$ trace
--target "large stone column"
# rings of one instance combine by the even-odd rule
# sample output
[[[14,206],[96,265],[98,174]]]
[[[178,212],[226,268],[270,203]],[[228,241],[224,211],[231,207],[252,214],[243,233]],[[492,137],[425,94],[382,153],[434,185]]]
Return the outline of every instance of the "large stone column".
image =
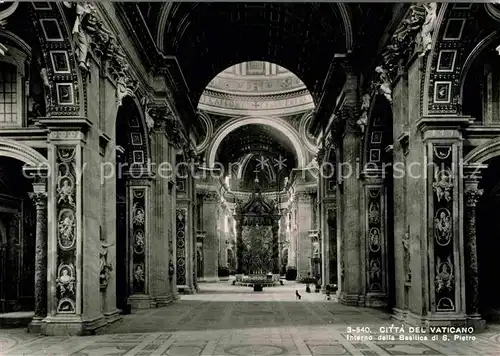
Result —
[[[236,216],[236,253],[237,273],[242,275],[243,271],[243,247],[242,228],[243,230],[242,222],[242,218],[238,216]]]
[[[321,147],[317,154],[317,161],[320,168],[318,176],[317,201],[318,207],[318,231],[321,243],[321,274],[322,292],[326,292],[326,286],[331,283],[330,280],[330,262],[331,258],[330,239],[328,228],[329,228],[327,220],[328,219],[327,208],[325,203],[326,193],[326,184],[327,182],[325,176],[329,173],[327,170],[327,165],[323,166],[324,161],[325,149]]]
[[[479,276],[477,254],[476,208],[476,206],[484,191],[478,188],[480,177],[480,170],[486,168],[486,165],[471,165],[464,167],[464,181],[465,213],[464,219],[465,241],[465,249],[466,253],[465,258],[467,268],[466,269],[466,295],[468,323],[480,328],[484,328],[484,321],[481,317],[479,310]]]
[[[219,211],[220,197],[215,191],[205,191],[202,193],[203,199],[202,213],[203,211],[202,221],[203,231],[205,231],[205,237],[203,243],[203,282],[218,282],[218,265],[219,251],[218,220],[217,212]]]
[[[176,182],[177,189],[176,204],[176,223],[175,230],[176,258],[176,280],[178,292],[187,293],[196,293],[196,270],[195,266],[196,262],[196,227],[195,220],[196,214],[195,210],[196,202],[196,197],[195,184],[189,163],[183,163],[187,168],[184,173],[178,175]],[[182,166],[182,161],[178,160],[178,166]]]
[[[311,273],[311,268],[312,246],[309,234],[312,224],[312,208],[313,198],[310,192],[297,190],[296,196],[297,202],[297,219],[298,237],[296,254],[297,252],[297,277],[298,279],[306,277]]]
[[[272,252],[273,268],[272,273],[275,274],[279,274],[280,265],[279,254],[280,256],[279,250],[280,246],[279,241],[279,223],[278,219],[273,221],[272,230]]]
[[[42,320],[46,317],[47,313],[47,217],[46,213],[47,207],[47,200],[46,183],[33,183],[33,192],[28,194],[35,204],[36,212],[36,225],[35,258],[35,308],[33,321],[28,325],[28,331],[37,333],[41,331]]]

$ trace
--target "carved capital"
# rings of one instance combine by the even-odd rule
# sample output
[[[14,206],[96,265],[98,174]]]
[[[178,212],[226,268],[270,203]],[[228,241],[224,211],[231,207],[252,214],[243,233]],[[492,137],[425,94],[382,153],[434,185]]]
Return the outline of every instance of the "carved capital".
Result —
[[[46,204],[47,200],[47,193],[45,192],[30,192],[29,195],[30,199],[32,199],[37,209],[38,208],[44,208]]]
[[[466,204],[467,207],[476,207],[477,203],[482,195],[483,195],[484,191],[483,189],[471,188],[469,188],[465,190]]]

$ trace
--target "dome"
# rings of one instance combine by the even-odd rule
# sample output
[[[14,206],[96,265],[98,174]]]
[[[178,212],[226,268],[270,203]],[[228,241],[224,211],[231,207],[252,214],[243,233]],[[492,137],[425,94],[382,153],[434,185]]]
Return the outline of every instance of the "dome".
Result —
[[[224,115],[288,115],[306,111],[314,108],[313,99],[303,82],[294,74],[285,68],[273,63],[261,61],[251,61],[237,64],[228,68],[213,78],[207,86],[200,99],[198,108],[206,111]]]

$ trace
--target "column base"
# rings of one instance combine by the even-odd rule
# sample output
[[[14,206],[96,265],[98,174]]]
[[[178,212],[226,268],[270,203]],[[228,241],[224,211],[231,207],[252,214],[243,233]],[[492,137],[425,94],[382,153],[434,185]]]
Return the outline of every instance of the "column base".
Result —
[[[173,303],[175,299],[174,295],[168,295],[164,296],[159,296],[154,298],[155,302],[157,308],[164,307],[168,305]]]
[[[28,324],[27,331],[29,333],[37,333],[37,334],[41,333],[41,330],[43,322],[44,317],[33,317],[33,320]]]
[[[127,303],[131,305],[131,309],[147,309],[151,308],[151,299],[149,295],[132,295],[128,297],[127,302]]]
[[[45,336],[78,336],[93,335],[108,324],[104,315],[93,318],[87,318],[77,315],[58,315],[56,316],[49,316],[42,320],[41,334]]]
[[[476,331],[481,331],[485,329],[486,325],[486,321],[483,319],[482,319],[481,315],[477,314],[467,315],[467,326],[471,326],[475,328],[473,329]]]
[[[425,316],[419,315],[407,310],[403,310],[395,308],[392,316],[393,318],[411,326],[422,326],[426,327],[433,326],[452,326],[457,327],[468,326],[468,319],[466,315],[460,314],[448,314],[450,315],[438,314],[427,315]]]
[[[406,320],[408,313],[408,311],[406,310],[401,309],[397,308],[393,308],[392,311],[392,316],[391,314],[392,319],[397,320],[403,322]]]
[[[357,294],[352,294],[345,292],[340,292],[339,297],[339,302],[342,304],[349,306],[354,306],[358,307],[360,306],[364,306],[364,297]]]
[[[196,294],[197,290],[193,287],[187,286],[178,286],[177,289],[179,294]]]
[[[198,279],[198,283],[218,283],[220,281],[219,277],[203,277]]]
[[[388,297],[384,294],[367,294],[365,298],[365,305],[366,307],[379,308],[384,308],[388,306]]]
[[[118,309],[113,309],[115,310],[108,311],[103,313],[104,316],[108,325],[112,324],[122,319],[122,317],[120,314],[121,311]]]

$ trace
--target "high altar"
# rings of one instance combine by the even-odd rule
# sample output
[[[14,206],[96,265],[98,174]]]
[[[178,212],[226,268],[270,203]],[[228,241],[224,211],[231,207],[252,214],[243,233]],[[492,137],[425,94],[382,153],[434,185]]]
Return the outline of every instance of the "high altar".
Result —
[[[237,236],[236,237],[236,250],[237,273],[263,273],[271,271],[274,274],[279,274],[280,265],[279,256],[279,238],[278,234],[281,215],[278,207],[274,201],[267,202],[263,197],[259,188],[256,188],[247,202],[238,201],[236,204],[235,215]]]

